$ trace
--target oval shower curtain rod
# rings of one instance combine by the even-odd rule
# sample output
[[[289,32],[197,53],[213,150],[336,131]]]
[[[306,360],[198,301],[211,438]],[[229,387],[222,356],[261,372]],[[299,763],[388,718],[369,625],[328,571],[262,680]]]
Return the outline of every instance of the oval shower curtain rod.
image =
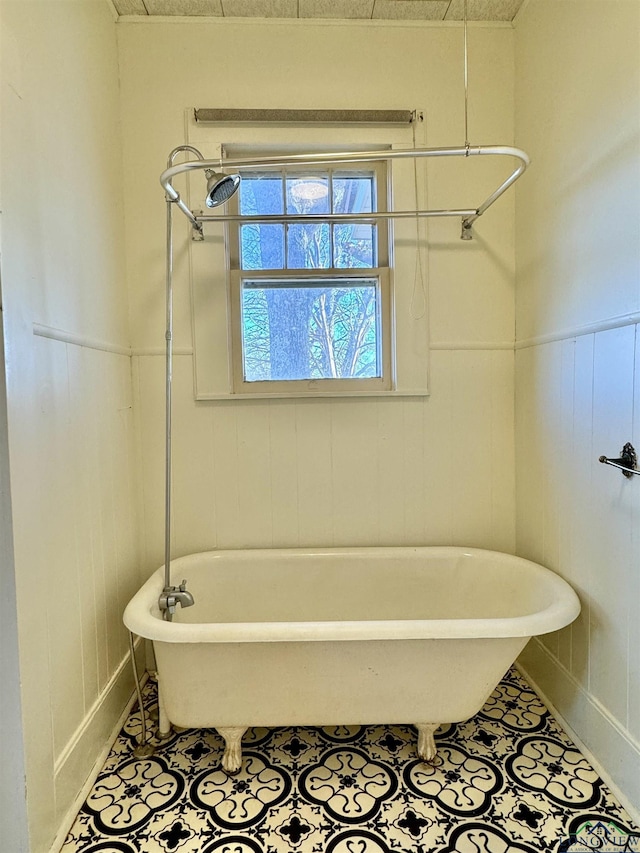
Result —
[[[178,175],[197,170],[204,171],[207,179],[206,204],[210,207],[221,205],[237,190],[241,178],[238,174],[224,175],[230,170],[256,169],[279,166],[369,162],[384,160],[439,157],[506,156],[514,157],[519,161],[513,172],[479,205],[467,209],[395,211],[346,215],[348,221],[431,216],[462,216],[462,240],[472,240],[472,224],[516,181],[529,165],[529,156],[520,149],[508,146],[471,146],[466,143],[462,148],[423,148],[344,152],[332,152],[253,158],[206,160],[199,150],[190,145],[177,146],[169,155],[167,168],[159,178],[165,193],[167,214],[166,295],[166,370],[165,375],[166,395],[165,418],[165,549],[164,588],[157,604],[164,618],[170,621],[177,606],[188,606],[193,603],[193,598],[183,584],[172,586],[170,574],[171,548],[171,466],[173,323],[173,294],[172,275],[173,265],[172,210],[174,203],[192,223],[194,239],[203,240],[203,221],[214,220],[220,222],[250,218],[233,215],[205,215],[190,209],[173,186],[171,181]],[[173,166],[176,155],[187,152],[198,158]],[[268,217],[260,217],[260,222],[275,221],[300,221],[295,217]],[[323,221],[344,219],[342,214],[325,214],[320,217]],[[308,221],[312,217],[305,215],[304,220]]]
[[[278,166],[307,165],[366,162],[396,159],[415,159],[435,157],[507,156],[515,157],[519,162],[510,176],[479,205],[464,209],[399,211],[344,215],[328,214],[321,217],[324,222],[340,216],[350,221],[418,217],[435,217],[460,216],[462,220],[462,239],[472,239],[472,223],[487,210],[524,172],[530,163],[529,157],[523,150],[509,146],[466,146],[461,147],[441,148],[423,148],[345,152],[327,152],[269,157],[251,158],[216,159],[212,160],[198,159],[167,168],[160,176],[160,182],[166,194],[167,200],[176,204],[190,221],[196,232],[202,235],[202,223],[206,221],[232,221],[247,218],[234,215],[201,214],[189,209],[171,183],[178,174],[198,170],[255,169]],[[290,217],[266,216],[260,218],[260,222],[291,221]]]

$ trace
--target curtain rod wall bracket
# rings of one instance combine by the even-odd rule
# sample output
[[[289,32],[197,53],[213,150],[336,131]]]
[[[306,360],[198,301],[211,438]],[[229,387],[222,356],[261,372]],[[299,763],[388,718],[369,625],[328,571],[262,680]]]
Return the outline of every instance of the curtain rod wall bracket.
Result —
[[[603,455],[599,457],[599,462],[619,469],[626,478],[630,479],[635,475],[640,475],[640,471],[637,468],[637,456],[634,446],[628,441],[622,449],[621,454],[619,458],[609,458]]]
[[[202,222],[197,221],[197,217],[203,215],[203,210],[194,210],[193,213],[196,220],[192,223],[191,234],[191,238],[192,242],[204,242],[204,231]]]
[[[469,241],[473,239],[473,223],[466,218],[462,220],[461,234],[459,238],[465,241]]]

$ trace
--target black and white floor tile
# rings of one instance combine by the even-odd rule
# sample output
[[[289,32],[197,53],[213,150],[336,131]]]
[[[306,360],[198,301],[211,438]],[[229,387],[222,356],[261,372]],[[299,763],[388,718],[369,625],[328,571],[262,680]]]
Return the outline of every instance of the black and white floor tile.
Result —
[[[640,852],[640,832],[517,671],[510,670],[477,716],[467,722],[443,726],[436,735],[439,763],[434,767],[417,759],[415,730],[410,726],[249,729],[243,740],[243,768],[237,776],[228,776],[219,766],[224,743],[213,729],[176,732],[152,757],[136,760],[130,752],[140,726],[139,712],[131,713],[62,848],[63,853],[361,853],[522,853],[624,850]],[[145,700],[151,708],[155,697],[153,682],[145,688]]]

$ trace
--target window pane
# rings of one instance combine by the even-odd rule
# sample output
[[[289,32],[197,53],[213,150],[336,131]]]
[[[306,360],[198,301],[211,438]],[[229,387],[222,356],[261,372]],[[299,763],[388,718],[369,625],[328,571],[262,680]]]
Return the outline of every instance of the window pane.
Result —
[[[370,268],[376,266],[375,249],[375,226],[366,224],[335,224],[333,230],[334,248],[334,267],[339,268]]]
[[[373,176],[356,177],[334,174],[333,181],[333,205],[335,213],[367,213],[373,211]]]
[[[289,225],[287,233],[287,267],[291,269],[325,269],[331,267],[331,252],[330,229],[328,223],[315,223],[310,225],[298,224]]]
[[[272,173],[268,175],[243,173],[239,195],[239,210],[241,215],[283,214],[283,179],[281,175]]]
[[[265,225],[251,224],[241,226],[240,233],[241,268],[247,270],[270,269],[282,269],[284,265],[284,225]]]
[[[310,175],[297,175],[295,176],[287,176],[286,183],[287,189],[286,198],[288,214],[329,213],[329,183],[327,175],[314,176]]]
[[[271,380],[270,362],[268,313],[264,289],[255,289],[243,289],[242,298],[242,340],[244,371],[246,376],[249,381]]]
[[[377,279],[339,280],[331,284],[283,281],[244,280],[242,287],[242,325],[244,377],[246,381],[354,378],[373,378],[381,376],[379,312],[379,291]]]

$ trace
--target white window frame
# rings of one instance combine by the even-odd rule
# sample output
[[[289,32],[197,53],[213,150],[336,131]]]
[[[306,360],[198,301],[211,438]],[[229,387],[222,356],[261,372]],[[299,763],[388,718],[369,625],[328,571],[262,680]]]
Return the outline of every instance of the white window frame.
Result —
[[[190,284],[193,343],[194,394],[195,400],[220,400],[298,397],[331,397],[426,396],[429,392],[428,264],[425,220],[397,219],[393,225],[393,240],[388,243],[389,263],[388,282],[381,283],[386,321],[388,364],[384,366],[388,382],[385,388],[345,386],[355,380],[318,380],[288,382],[266,382],[265,387],[243,394],[234,375],[234,336],[240,329],[233,295],[236,291],[230,264],[228,225],[206,222],[204,242],[188,241],[188,262],[181,273],[180,256],[176,253],[176,291],[182,274]],[[255,156],[258,149],[267,155],[300,151],[380,150],[384,160],[384,150],[426,146],[423,127],[415,139],[412,126],[362,126],[346,127],[297,125],[222,126],[197,124],[186,114],[186,143],[196,146],[208,160],[224,157],[229,150],[234,157]],[[404,159],[387,162],[388,208],[402,210],[428,207],[424,191],[426,162]],[[191,209],[201,209],[203,202],[203,184],[199,172],[187,176],[187,196]],[[343,271],[365,277],[371,270]],[[318,387],[320,382],[340,383],[335,387]],[[418,268],[424,273],[419,281]],[[419,264],[416,252],[422,252]],[[377,228],[385,229],[384,221]],[[185,223],[185,234],[190,230]]]
[[[386,391],[392,389],[391,324],[391,278],[389,266],[389,246],[392,241],[390,220],[380,220],[375,227],[377,266],[360,268],[297,269],[245,270],[241,268],[240,233],[242,222],[227,224],[230,294],[232,380],[234,393],[250,395],[278,394],[282,396],[297,395],[303,392],[329,392],[337,396]],[[243,368],[244,360],[241,305],[243,280],[289,280],[296,282],[307,280],[330,286],[337,282],[351,279],[371,278],[376,280],[378,297],[379,362],[381,370],[380,377],[358,379],[350,378],[334,378],[285,380],[246,381]],[[298,172],[307,176],[328,171],[357,174],[374,174],[375,186],[375,207],[373,212],[387,210],[388,191],[385,160],[366,164],[359,168],[343,165],[312,169],[300,166],[260,171],[290,176]],[[238,194],[228,203],[229,213],[239,213]],[[258,157],[265,153],[257,149],[251,155]]]

